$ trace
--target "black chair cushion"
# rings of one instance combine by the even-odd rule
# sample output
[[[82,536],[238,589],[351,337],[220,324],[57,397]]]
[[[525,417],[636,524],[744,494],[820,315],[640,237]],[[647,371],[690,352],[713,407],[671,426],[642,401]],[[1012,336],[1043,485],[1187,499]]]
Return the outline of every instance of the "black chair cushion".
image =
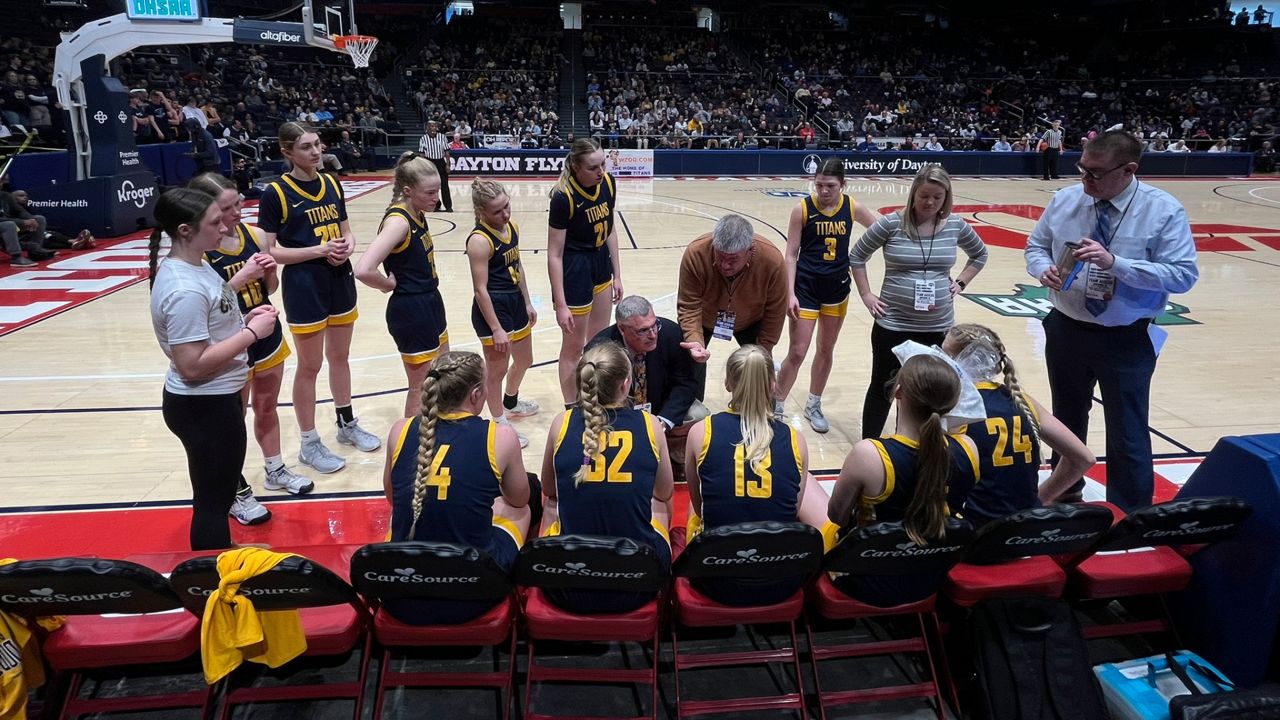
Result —
[[[351,580],[359,593],[366,597],[384,600],[422,598],[464,600],[494,600],[507,596],[512,586],[510,574],[483,551],[467,545],[433,542],[398,542],[371,544],[360,548],[351,560]]]
[[[791,576],[812,576],[822,564],[823,546],[821,533],[813,527],[797,522],[764,521],[740,523],[717,527],[703,532],[690,542],[675,564],[674,574],[692,579],[705,578],[772,579]]]
[[[23,561],[0,566],[0,610],[24,616],[123,614],[151,613],[175,609],[182,606],[170,584],[161,574],[136,563],[120,560],[81,558],[53,559]]]
[[[551,589],[610,590],[616,591],[657,592],[665,589],[668,573],[653,547],[624,538],[581,535],[560,536],[537,538],[523,547],[517,561],[515,575],[518,585]]]
[[[952,517],[947,520],[944,536],[922,547],[911,540],[902,522],[881,522],[849,532],[827,555],[824,570],[849,574],[890,576],[944,573],[957,563],[967,550],[975,535],[974,527],[965,520]]]
[[[1075,554],[1091,547],[1110,529],[1113,519],[1111,511],[1098,505],[1078,504],[1057,504],[1049,506],[1021,511],[992,521],[979,530],[965,561],[972,564],[995,564],[1026,556]]]
[[[239,589],[239,594],[250,599],[257,611],[284,610],[344,604],[359,603],[359,599],[352,586],[324,567],[303,557],[294,555],[286,558],[269,570],[242,583]],[[203,613],[209,596],[217,591],[220,579],[217,569],[217,556],[208,556],[188,560],[175,567],[169,580],[184,605],[194,612]]]
[[[1117,551],[1150,546],[1213,543],[1227,538],[1234,534],[1252,514],[1252,507],[1237,497],[1198,497],[1165,502],[1135,511],[1117,523],[1101,542],[1098,551]]]

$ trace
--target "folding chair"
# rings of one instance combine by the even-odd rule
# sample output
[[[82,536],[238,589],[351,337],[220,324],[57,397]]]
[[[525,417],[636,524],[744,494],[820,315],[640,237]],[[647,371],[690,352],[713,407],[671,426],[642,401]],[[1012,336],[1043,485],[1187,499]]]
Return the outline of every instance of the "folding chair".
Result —
[[[1105,600],[1154,595],[1159,601],[1161,616],[1155,619],[1103,624],[1085,624],[1084,635],[1088,639],[1169,631],[1181,647],[1166,601],[1166,595],[1185,589],[1192,576],[1192,568],[1182,554],[1184,548],[1200,549],[1209,544],[1231,537],[1252,514],[1252,508],[1241,499],[1230,497],[1205,497],[1176,500],[1147,507],[1124,516],[1118,508],[1107,507],[1121,518],[1089,553],[1082,554],[1063,563],[1068,575],[1068,596],[1074,600]]]
[[[822,564],[823,540],[818,530],[799,522],[768,522],[737,523],[705,531],[692,540],[674,564],[673,620],[671,629],[675,674],[677,716],[746,711],[798,709],[802,719],[807,717],[795,623],[804,615],[804,588]],[[715,667],[770,665],[774,663],[789,664],[795,685],[793,692],[715,700],[685,700],[682,695],[680,671]],[[680,650],[679,628],[729,627],[771,623],[787,625],[790,642],[784,647],[728,652],[697,653]]]
[[[823,715],[828,707],[914,698],[933,698],[939,719],[944,717],[944,704],[934,667],[941,667],[957,714],[958,702],[944,652],[934,653],[930,645],[929,630],[939,639],[941,634],[935,608],[937,593],[949,571],[966,552],[976,533],[968,522],[949,517],[943,537],[922,547],[914,544],[901,522],[885,522],[854,530],[826,555],[822,573],[812,587],[811,606],[820,618],[830,621],[878,619],[912,616],[920,634],[903,638],[818,646],[810,629],[809,640],[814,676]],[[926,679],[915,683],[838,691],[823,691],[818,662],[829,660],[890,655],[901,653],[923,653]],[[902,601],[890,606],[873,605],[856,597],[857,582],[843,583],[844,578],[865,580],[889,588],[902,587]],[[832,573],[841,573],[841,587],[832,581]]]
[[[196,707],[207,713],[212,697],[211,689],[106,698],[80,696],[86,678],[141,666],[193,666],[186,671],[198,671],[197,659],[200,648],[200,620],[186,610],[164,576],[139,564],[121,560],[62,558],[18,562],[0,567],[0,610],[29,618],[53,615],[68,615],[64,626],[47,634],[42,643],[43,656],[58,675],[66,677],[67,687],[58,719],[84,714]]]
[[[551,716],[530,712],[532,687],[540,682],[567,682],[593,684],[650,684],[652,688],[650,714],[641,717],[657,718],[660,599],[668,581],[668,573],[654,548],[625,538],[570,535],[538,538],[525,545],[517,562],[516,581],[521,590],[528,659],[523,718],[528,719],[577,716]],[[632,642],[650,645],[650,667],[613,669],[588,666],[562,667],[537,663],[537,649],[547,641],[585,642],[592,643]],[[559,607],[549,598],[560,591],[603,591],[652,593],[654,598],[631,612],[603,614],[578,614]]]
[[[970,607],[985,598],[1015,595],[1061,596],[1066,584],[1066,574],[1049,555],[1075,555],[1094,545],[1112,525],[1112,513],[1103,507],[1084,504],[1057,504],[1045,507],[1026,510],[992,521],[979,530],[964,560],[949,572],[945,585],[945,596],[960,607]]]
[[[285,673],[303,658],[318,659],[346,656],[363,646],[368,625],[368,610],[351,585],[323,566],[304,557],[295,555],[286,558],[269,570],[240,584],[240,594],[250,599],[257,611],[298,610],[307,644],[305,654],[276,670]],[[355,704],[353,719],[360,720],[370,654],[362,652],[355,681],[259,687],[241,683],[235,676],[229,678],[220,717],[227,720],[236,705],[247,703],[326,699],[353,699]],[[184,562],[173,569],[170,580],[184,605],[194,612],[203,614],[208,597],[218,589],[217,557],[199,557]]]
[[[510,574],[485,553],[473,547],[446,543],[403,542],[368,545],[358,550],[351,562],[351,577],[358,592],[374,604],[372,640],[381,648],[373,718],[381,718],[386,689],[392,687],[494,687],[500,691],[503,720],[510,716],[516,650],[515,611]],[[466,672],[401,672],[390,669],[394,651],[398,649],[443,646],[489,646],[493,648],[495,670]],[[410,625],[399,621],[380,606],[386,601],[417,599],[493,601],[493,609],[472,620],[458,624]],[[500,650],[504,644],[509,654],[505,667],[501,667]]]

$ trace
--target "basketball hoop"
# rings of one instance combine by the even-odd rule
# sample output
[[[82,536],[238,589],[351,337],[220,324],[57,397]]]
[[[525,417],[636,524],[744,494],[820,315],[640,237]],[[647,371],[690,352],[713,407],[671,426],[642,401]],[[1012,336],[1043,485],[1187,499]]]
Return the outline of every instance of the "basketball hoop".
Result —
[[[379,41],[377,37],[361,35],[340,35],[334,37],[334,43],[336,47],[344,51],[351,57],[356,68],[367,68],[372,55]]]

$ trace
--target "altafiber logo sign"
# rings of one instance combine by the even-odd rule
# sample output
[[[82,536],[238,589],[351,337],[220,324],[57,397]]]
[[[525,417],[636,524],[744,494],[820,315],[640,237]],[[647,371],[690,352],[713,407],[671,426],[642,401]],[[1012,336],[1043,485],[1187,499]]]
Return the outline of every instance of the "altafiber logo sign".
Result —
[[[1020,283],[1015,286],[1014,292],[1008,295],[969,293],[961,293],[964,297],[1002,316],[1011,317],[1044,318],[1053,307],[1049,295],[1049,290],[1045,287]],[[1202,324],[1186,315],[1191,311],[1185,305],[1169,302],[1161,315],[1156,318],[1155,324],[1165,326]]]

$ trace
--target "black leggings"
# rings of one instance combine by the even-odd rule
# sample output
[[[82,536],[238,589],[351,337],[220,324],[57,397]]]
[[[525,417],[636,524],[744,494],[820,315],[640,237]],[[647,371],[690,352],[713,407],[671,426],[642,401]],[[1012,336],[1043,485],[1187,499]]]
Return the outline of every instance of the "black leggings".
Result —
[[[179,395],[165,390],[162,408],[166,425],[181,441],[186,452],[192,488],[192,518],[190,530],[190,542],[192,550],[223,549],[233,547],[227,518],[239,484],[243,483],[242,470],[246,455],[247,435],[240,392],[223,395]]]
[[[862,419],[862,438],[877,438],[882,435],[892,402],[887,385],[901,366],[892,349],[909,339],[928,346],[941,345],[946,335],[946,331],[920,331],[908,332],[889,330],[876,323],[871,334],[873,358],[871,380],[865,396]]]

